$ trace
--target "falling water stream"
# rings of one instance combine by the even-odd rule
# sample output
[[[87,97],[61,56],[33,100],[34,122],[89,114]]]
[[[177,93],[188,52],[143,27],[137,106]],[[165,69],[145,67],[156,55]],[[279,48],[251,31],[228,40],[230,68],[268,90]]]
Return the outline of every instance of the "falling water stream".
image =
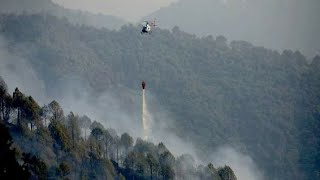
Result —
[[[142,122],[144,139],[147,140],[150,132],[150,117],[147,106],[145,93],[145,89],[143,89],[142,104]]]

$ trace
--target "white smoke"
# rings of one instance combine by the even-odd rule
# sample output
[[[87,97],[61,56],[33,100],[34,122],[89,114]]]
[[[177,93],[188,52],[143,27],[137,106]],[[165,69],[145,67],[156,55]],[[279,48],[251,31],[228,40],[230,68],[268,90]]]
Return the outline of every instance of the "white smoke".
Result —
[[[45,103],[47,98],[45,91],[45,86],[42,80],[40,80],[35,72],[29,62],[22,57],[16,54],[11,53],[8,48],[9,44],[7,40],[2,36],[0,34],[0,74],[8,86],[8,90],[10,93],[13,92],[16,87],[18,87],[20,91],[26,94],[31,96],[40,103]]]
[[[72,111],[81,115],[86,115],[94,121],[97,121],[103,124],[105,128],[112,128],[116,130],[119,134],[126,132],[135,138],[143,136],[142,132],[141,121],[133,115],[126,112],[121,106],[119,102],[119,96],[114,92],[109,91],[103,93],[97,97],[92,97],[93,92],[89,88],[85,88],[81,87],[81,84],[76,84],[73,82],[68,85],[74,88],[67,88],[68,86],[63,87],[68,89],[63,89],[64,93],[61,97],[57,97],[56,100],[60,103],[66,113]]]
[[[224,146],[217,148],[210,158],[210,159],[214,164],[216,166],[222,166],[227,165],[231,167],[231,168],[234,172],[238,180],[263,180],[263,173],[259,170],[254,162],[250,156],[236,151],[235,149],[229,146]]]
[[[218,147],[214,150],[212,154],[207,156],[206,160],[202,160],[204,159],[199,156],[196,146],[190,141],[186,141],[179,137],[172,131],[170,127],[174,126],[173,121],[168,112],[166,112],[161,106],[157,106],[151,109],[156,109],[156,112],[147,111],[149,115],[145,117],[149,118],[145,120],[150,123],[148,130],[150,133],[147,139],[155,143],[163,142],[168,148],[176,157],[184,154],[188,154],[192,155],[195,161],[195,167],[201,164],[206,166],[209,162],[213,163],[215,167],[222,167],[228,165],[234,172],[238,180],[263,180],[263,174],[260,169],[258,169],[252,158],[248,155],[240,152],[230,146],[224,146]],[[147,99],[144,96],[143,99],[144,103],[148,103]],[[156,103],[156,99],[152,102]],[[151,98],[155,98],[152,95]]]

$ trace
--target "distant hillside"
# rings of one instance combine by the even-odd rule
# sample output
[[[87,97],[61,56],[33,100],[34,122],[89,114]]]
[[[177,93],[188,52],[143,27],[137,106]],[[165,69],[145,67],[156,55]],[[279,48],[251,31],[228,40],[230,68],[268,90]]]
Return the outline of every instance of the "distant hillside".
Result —
[[[316,54],[320,54],[320,26],[319,15],[320,1],[316,0],[308,0],[306,1],[294,0],[283,1],[275,0],[198,0],[180,0],[180,1],[151,14],[147,17],[142,19],[156,18],[160,27],[170,29],[177,25],[184,31],[200,35],[206,35],[211,34],[215,36],[219,35],[223,35],[232,40],[244,40],[249,41],[257,45],[280,50],[287,49],[299,50],[310,57],[312,57]]]
[[[24,13],[33,14],[40,13],[47,14],[59,17],[65,17],[71,22],[75,24],[82,24],[92,26],[99,28],[118,29],[127,22],[119,18],[113,16],[100,14],[94,14],[87,12],[78,10],[74,10],[66,9],[54,3],[50,0],[1,0],[0,13],[13,13],[20,14]]]
[[[24,58],[34,70],[36,75],[44,82],[44,87],[49,96],[61,97],[65,87],[74,82],[89,86],[95,92],[89,96],[92,102],[99,102],[99,95],[106,91],[115,92],[121,108],[132,113],[132,117],[140,115],[140,102],[139,93],[141,80],[148,82],[148,90],[155,100],[170,113],[170,117],[155,115],[155,121],[162,122],[173,121],[170,130],[185,140],[192,142],[203,159],[209,159],[217,146],[229,145],[244,153],[249,154],[263,172],[266,179],[317,179],[319,172],[319,111],[320,98],[319,87],[319,57],[315,57],[310,65],[299,51],[286,50],[281,53],[261,47],[256,46],[244,41],[229,41],[223,36],[214,37],[210,36],[199,38],[184,32],[176,27],[172,31],[157,29],[150,35],[144,36],[139,33],[139,28],[132,26],[124,26],[119,31],[99,30],[92,27],[76,26],[69,24],[66,20],[48,16],[34,15],[30,16],[0,16],[1,35],[6,39],[8,52]],[[0,68],[9,69],[17,74],[23,73],[23,67],[17,71],[18,64],[3,58]],[[158,112],[157,106],[151,108],[151,112]],[[113,119],[107,119],[106,123],[111,123]],[[71,93],[78,93],[76,87]],[[112,112],[105,111],[106,116]]]

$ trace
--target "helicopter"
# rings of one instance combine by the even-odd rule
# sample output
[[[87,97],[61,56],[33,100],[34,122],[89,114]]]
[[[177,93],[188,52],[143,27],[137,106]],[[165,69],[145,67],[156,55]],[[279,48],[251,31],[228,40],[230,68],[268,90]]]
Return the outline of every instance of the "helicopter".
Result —
[[[151,21],[144,21],[143,28],[142,26],[141,34],[151,34],[153,28],[157,27],[156,26],[155,20]]]

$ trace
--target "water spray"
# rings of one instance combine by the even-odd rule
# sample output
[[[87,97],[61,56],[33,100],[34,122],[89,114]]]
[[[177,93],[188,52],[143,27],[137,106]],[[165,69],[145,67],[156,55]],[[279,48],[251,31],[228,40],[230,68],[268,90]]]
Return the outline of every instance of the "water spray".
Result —
[[[142,122],[143,132],[144,140],[147,140],[149,135],[150,127],[149,129],[150,122],[150,118],[149,113],[147,107],[145,92],[145,88],[146,84],[143,80],[142,85]]]

